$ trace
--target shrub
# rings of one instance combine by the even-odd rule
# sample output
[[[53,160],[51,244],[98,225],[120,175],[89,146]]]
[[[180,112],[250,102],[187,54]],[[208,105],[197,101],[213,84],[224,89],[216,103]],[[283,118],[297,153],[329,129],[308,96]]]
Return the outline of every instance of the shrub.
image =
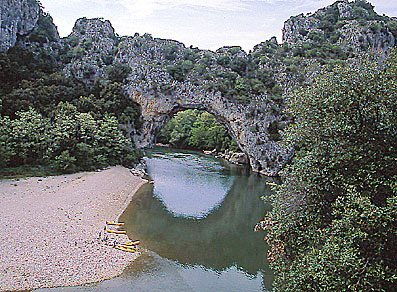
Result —
[[[121,83],[127,78],[131,71],[131,69],[127,64],[123,64],[118,62],[112,65],[109,65],[106,69],[106,74],[107,72],[109,78],[112,82],[116,82]]]

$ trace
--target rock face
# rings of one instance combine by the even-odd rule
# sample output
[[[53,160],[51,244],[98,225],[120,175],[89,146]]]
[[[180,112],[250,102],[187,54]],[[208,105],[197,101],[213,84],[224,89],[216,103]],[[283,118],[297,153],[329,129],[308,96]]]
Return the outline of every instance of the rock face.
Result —
[[[341,0],[314,13],[304,14],[292,17],[285,22],[283,30],[283,41],[288,43],[292,47],[301,46],[305,44],[315,44],[324,39],[329,43],[339,45],[344,51],[350,51],[359,52],[367,48],[372,48],[387,51],[395,45],[395,37],[388,24],[392,19],[386,16],[380,16],[372,9],[374,8],[369,2],[361,1],[351,2],[347,0]]]
[[[22,36],[27,34],[33,30],[39,18],[40,8],[35,0],[2,0],[0,3],[0,52],[4,52],[15,45],[17,41],[18,36]]]
[[[249,160],[248,156],[244,153],[240,152],[234,152],[227,150],[226,149],[225,153],[220,153],[220,157],[230,162],[231,163],[239,165],[245,165],[249,164]]]
[[[237,143],[242,151],[248,155],[252,169],[255,171],[268,175],[276,175],[285,163],[290,157],[291,153],[282,147],[276,142],[270,140],[267,130],[269,124],[272,119],[271,115],[261,118],[246,118],[250,111],[250,107],[236,105],[228,101],[219,94],[207,93],[196,87],[189,88],[185,86],[181,86],[180,91],[176,92],[171,95],[155,95],[152,93],[141,93],[136,89],[132,83],[127,87],[132,98],[142,106],[142,112],[144,119],[143,135],[136,137],[136,143],[142,147],[148,147],[153,144],[158,133],[175,113],[181,110],[194,108],[203,109],[214,115],[228,128],[231,135]]]
[[[113,63],[114,53],[117,41],[114,29],[108,20],[104,20],[100,18],[89,19],[83,18],[77,20],[70,35],[64,41],[65,45],[71,47],[72,62],[71,62],[65,66],[64,71],[66,75],[86,82],[91,80],[95,80],[106,77],[105,69],[107,64]],[[106,60],[110,57],[110,61]]]
[[[283,148],[269,138],[268,127],[278,117],[271,112],[271,104],[265,100],[265,96],[250,96],[249,104],[237,104],[223,97],[220,92],[208,90],[206,86],[210,81],[206,80],[197,72],[193,71],[187,74],[186,79],[182,81],[175,80],[166,70],[169,62],[164,52],[170,47],[175,48],[175,55],[171,63],[182,62],[186,49],[183,44],[168,40],[154,39],[147,35],[144,39],[138,36],[126,38],[120,42],[115,61],[128,64],[132,71],[127,82],[126,88],[133,100],[141,105],[144,124],[142,135],[136,137],[136,143],[142,147],[150,147],[155,141],[156,137],[159,132],[176,112],[187,109],[203,109],[217,117],[228,129],[230,134],[237,143],[242,151],[247,154],[253,170],[268,175],[275,175],[290,157],[291,152]],[[206,69],[219,72],[227,70],[215,62],[224,51],[219,52],[200,51],[198,59],[212,60],[212,65]],[[258,107],[258,103],[263,106],[261,113],[252,114]],[[236,54],[239,58],[248,57],[242,51]],[[197,61],[198,67],[201,61]]]
[[[203,75],[210,74],[231,73],[231,69],[225,68],[217,63],[218,58],[222,56],[244,60],[248,59],[247,54],[239,48],[224,48],[216,52],[195,50],[195,66],[205,65],[205,73],[192,70],[186,73],[182,81],[174,77],[168,68],[180,65],[190,64],[186,59],[186,54],[194,52],[180,43],[175,41],[160,39],[155,39],[148,34],[117,39],[109,22],[101,19],[82,19],[77,21],[70,36],[64,40],[65,45],[70,45],[72,52],[78,54],[78,50],[84,50],[83,55],[74,57],[70,63],[65,66],[64,70],[66,74],[86,82],[90,80],[107,79],[107,68],[116,64],[127,65],[131,71],[124,83],[125,87],[131,98],[141,106],[144,125],[140,135],[135,135],[134,139],[137,146],[142,148],[154,146],[156,140],[156,136],[174,114],[184,109],[203,109],[215,115],[229,130],[230,134],[238,144],[242,151],[247,154],[253,170],[268,175],[276,175],[292,154],[270,139],[268,132],[268,126],[279,118],[271,109],[272,104],[266,100],[266,95],[251,95],[248,103],[243,105],[233,102],[222,96],[219,91],[210,89],[214,82],[206,79]],[[258,111],[258,105],[261,105],[261,111]]]

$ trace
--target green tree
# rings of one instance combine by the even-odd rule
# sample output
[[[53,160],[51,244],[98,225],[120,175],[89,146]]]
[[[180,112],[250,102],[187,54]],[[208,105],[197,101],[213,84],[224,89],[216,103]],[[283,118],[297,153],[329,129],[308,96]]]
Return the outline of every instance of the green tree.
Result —
[[[7,147],[12,149],[12,153],[14,154],[10,160],[11,166],[16,166],[28,164],[38,164],[43,162],[44,155],[48,145],[48,121],[33,109],[31,108],[25,112],[17,112],[17,119],[11,121],[10,125],[12,130],[9,134],[7,143]]]
[[[121,83],[127,78],[131,71],[131,68],[126,64],[118,63],[114,63],[116,64],[110,65],[106,68],[106,74],[107,72],[109,78],[112,82],[116,82]]]
[[[283,173],[284,180],[272,198],[273,209],[267,216],[267,228],[269,232],[266,238],[270,246],[269,259],[275,272],[275,291],[392,291],[396,273],[396,198],[396,130],[397,56],[395,50],[386,61],[381,56],[369,55],[343,67],[338,66],[331,72],[319,75],[311,86],[295,93],[289,100],[288,111],[297,121],[282,133],[286,147],[295,147],[296,153],[293,163]]]
[[[11,121],[8,117],[4,117],[0,116],[0,169],[3,169],[9,166],[9,164],[12,158],[15,154],[15,151],[14,151],[9,143],[12,131]]]
[[[188,110],[178,113],[175,117],[174,128],[170,134],[170,138],[169,142],[173,145],[183,148],[188,148],[188,138],[191,134],[191,132],[193,125],[197,119],[197,110]]]
[[[232,147],[233,149],[232,140],[229,136],[227,128],[218,122],[215,117],[211,114],[207,112],[202,112],[194,124],[188,141],[190,147],[201,150],[206,149],[217,149],[217,151],[223,151]]]
[[[201,150],[206,149],[217,149],[218,151],[222,151],[229,149],[237,151],[239,146],[230,138],[227,128],[218,122],[215,116],[205,111],[193,110],[187,110],[179,113],[170,120],[160,133],[158,141],[162,143],[169,143],[175,147]]]
[[[132,142],[121,129],[117,119],[113,116],[106,114],[100,119],[94,119],[90,113],[84,113],[78,112],[76,107],[67,103],[60,103],[53,120],[53,125],[51,135],[51,144],[47,151],[47,155],[55,168],[61,171],[72,172],[78,170],[91,170],[100,167],[119,164],[127,166],[131,166],[138,161],[141,156],[140,152],[136,150]]]
[[[43,43],[57,41],[58,37],[55,25],[54,25],[52,17],[48,14],[41,11],[40,12],[39,19],[38,19],[36,27],[33,31],[29,36],[29,40],[33,42]]]

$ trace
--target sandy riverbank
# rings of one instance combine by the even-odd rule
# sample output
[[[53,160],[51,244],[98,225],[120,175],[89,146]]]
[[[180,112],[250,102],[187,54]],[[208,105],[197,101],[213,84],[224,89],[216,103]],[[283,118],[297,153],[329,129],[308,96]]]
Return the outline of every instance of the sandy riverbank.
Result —
[[[128,264],[136,258],[138,254],[126,253],[104,245],[97,239],[99,232],[103,229],[105,220],[116,220],[123,210],[128,204],[132,196],[146,181],[132,175],[128,169],[121,167],[114,167],[98,172],[82,173],[44,178],[32,178],[0,181],[0,291],[7,290],[28,290],[38,288],[62,286],[71,286],[108,279],[119,275]]]

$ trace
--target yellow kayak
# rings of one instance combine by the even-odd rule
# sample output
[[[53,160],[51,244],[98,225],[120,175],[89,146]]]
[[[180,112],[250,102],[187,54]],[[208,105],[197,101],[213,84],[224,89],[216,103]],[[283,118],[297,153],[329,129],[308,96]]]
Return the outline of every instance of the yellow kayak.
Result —
[[[137,249],[138,248],[128,247],[117,245],[116,245],[113,247],[122,251],[129,252],[135,252]]]
[[[120,243],[120,245],[131,246],[139,245],[140,243],[140,241],[138,240],[134,241],[132,241],[124,243]]]
[[[266,182],[267,185],[276,186],[277,186],[277,184],[270,182]]]
[[[108,225],[123,226],[125,225],[125,223],[119,222],[114,222],[106,221],[107,226]]]
[[[117,246],[129,249],[137,249],[137,247],[135,246],[126,245],[122,244],[118,244],[114,245]]]
[[[112,230],[105,229],[106,232],[117,234],[126,234],[126,231]]]

